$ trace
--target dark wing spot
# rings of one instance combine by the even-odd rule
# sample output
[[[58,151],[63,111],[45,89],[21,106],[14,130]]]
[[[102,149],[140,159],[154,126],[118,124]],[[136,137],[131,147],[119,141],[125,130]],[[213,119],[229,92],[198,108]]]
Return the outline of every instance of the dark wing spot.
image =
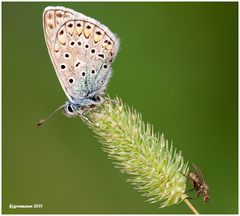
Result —
[[[85,48],[89,48],[89,45],[87,44],[86,43]]]
[[[65,30],[61,30],[59,34],[62,35],[63,35],[64,31]]]
[[[52,19],[52,14],[50,12],[48,15],[49,20],[50,19]]]
[[[111,45],[111,43],[112,42],[108,41],[108,45]]]
[[[82,76],[85,76],[87,74],[84,72],[82,72]]]
[[[91,53],[95,53],[95,49],[91,49]]]
[[[104,58],[104,54],[98,54],[99,57]]]
[[[96,73],[95,72],[95,70],[92,70],[92,74]]]
[[[61,13],[57,13],[57,17],[62,17],[62,14]]]
[[[91,26],[89,25],[86,26],[87,29],[91,29]]]
[[[96,32],[97,35],[101,35],[101,32],[99,31]]]
[[[78,40],[78,45],[81,46],[81,42],[79,41]]]
[[[65,69],[67,67],[63,64],[59,67],[61,67],[61,69]]]
[[[67,53],[65,53],[65,57],[68,58],[71,56]]]
[[[71,78],[69,79],[69,83],[73,83],[74,80]]]
[[[77,27],[81,27],[81,24],[79,23],[78,22]]]
[[[106,69],[108,66],[105,64],[103,67]]]
[[[80,63],[79,61],[76,65],[76,67],[78,67]]]
[[[70,28],[74,27],[73,26],[73,24],[71,23],[67,26]]]

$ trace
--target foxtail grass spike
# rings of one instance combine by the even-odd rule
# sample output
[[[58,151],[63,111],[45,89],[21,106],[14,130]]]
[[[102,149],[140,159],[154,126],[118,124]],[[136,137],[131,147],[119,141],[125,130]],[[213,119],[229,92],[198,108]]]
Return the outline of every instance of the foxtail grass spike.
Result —
[[[183,201],[188,196],[185,195],[186,183],[186,178],[182,173],[188,174],[188,164],[184,162],[182,154],[174,149],[172,143],[171,144],[164,138],[163,134],[159,134],[155,133],[152,126],[144,123],[141,116],[138,112],[126,105],[118,98],[111,100],[108,96],[104,103],[86,114],[87,119],[86,123],[94,132],[97,136],[98,140],[103,144],[104,151],[108,153],[109,157],[114,160],[114,165],[124,173],[130,175],[128,180],[133,185],[135,189],[141,192],[143,196],[147,197],[147,201],[154,203],[159,203],[161,207],[169,206]]]

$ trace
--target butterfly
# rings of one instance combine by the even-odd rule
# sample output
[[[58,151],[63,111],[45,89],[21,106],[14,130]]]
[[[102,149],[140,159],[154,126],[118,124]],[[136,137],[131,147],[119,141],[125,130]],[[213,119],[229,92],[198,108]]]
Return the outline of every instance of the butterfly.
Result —
[[[49,54],[60,83],[68,99],[66,103],[53,112],[48,118],[42,120],[37,124],[39,126],[52,116],[58,110],[63,109],[65,114],[69,117],[79,115],[82,117],[84,113],[93,107],[102,103],[104,99],[103,95],[112,73],[111,66],[119,50],[119,38],[105,26],[94,19],[67,8],[58,6],[56,7],[46,7],[43,13],[43,26],[45,39]]]

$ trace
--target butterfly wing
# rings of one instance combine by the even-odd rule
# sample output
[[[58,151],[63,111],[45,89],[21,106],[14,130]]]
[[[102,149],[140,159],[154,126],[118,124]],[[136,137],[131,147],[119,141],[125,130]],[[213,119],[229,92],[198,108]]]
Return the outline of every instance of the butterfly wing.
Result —
[[[62,7],[47,7],[44,11],[43,15],[44,31],[45,38],[49,53],[53,64],[62,87],[70,101],[80,104],[83,99],[92,97],[97,94],[101,94],[105,89],[111,74],[111,65],[118,52],[119,44],[119,40],[108,28],[97,21],[73,10]]]

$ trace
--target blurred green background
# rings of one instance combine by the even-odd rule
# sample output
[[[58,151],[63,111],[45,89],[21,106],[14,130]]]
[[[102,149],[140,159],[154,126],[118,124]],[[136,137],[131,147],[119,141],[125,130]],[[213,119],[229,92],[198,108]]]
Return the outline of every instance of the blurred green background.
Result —
[[[184,203],[162,209],[158,209],[158,204],[150,204],[126,182],[127,176],[119,172],[101,149],[101,144],[96,139],[93,134],[79,118],[69,119],[59,112],[45,125],[40,128],[35,128],[36,123],[66,101],[66,97],[56,77],[44,40],[42,25],[42,13],[45,7],[60,5],[71,8],[96,19],[118,34],[121,40],[120,52],[113,66],[113,75],[107,90],[111,97],[119,96],[125,102],[142,113],[144,121],[153,124],[156,131],[164,132],[166,138],[173,141],[175,147],[183,152],[184,160],[199,164],[211,191],[211,202],[204,204],[201,198],[192,202],[200,213],[238,213],[238,207],[238,49],[238,3],[90,3],[65,2],[57,3],[17,3],[3,2],[2,7],[2,57],[3,110],[2,175],[2,203],[3,213],[163,213],[192,213]],[[39,203],[44,205],[42,209],[10,209],[9,204],[34,204]]]

